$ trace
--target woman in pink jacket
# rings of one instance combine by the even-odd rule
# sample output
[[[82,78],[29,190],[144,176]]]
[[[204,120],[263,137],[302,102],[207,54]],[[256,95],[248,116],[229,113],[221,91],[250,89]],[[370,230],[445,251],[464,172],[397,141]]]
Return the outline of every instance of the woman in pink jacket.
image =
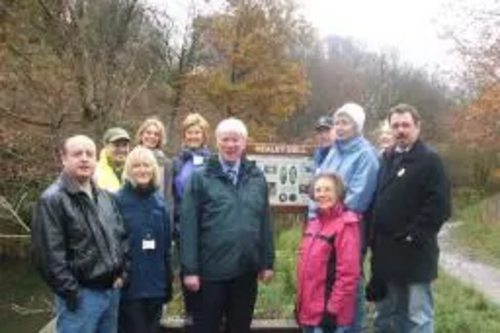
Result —
[[[318,216],[307,222],[299,250],[299,257],[297,273],[297,293],[296,318],[304,333],[342,333],[352,322],[354,317],[357,286],[360,275],[360,239],[359,222],[360,218],[356,213],[346,210],[343,203],[344,195],[344,187],[341,179],[336,174],[324,173],[317,176],[311,184],[311,197],[316,202],[318,209]]]

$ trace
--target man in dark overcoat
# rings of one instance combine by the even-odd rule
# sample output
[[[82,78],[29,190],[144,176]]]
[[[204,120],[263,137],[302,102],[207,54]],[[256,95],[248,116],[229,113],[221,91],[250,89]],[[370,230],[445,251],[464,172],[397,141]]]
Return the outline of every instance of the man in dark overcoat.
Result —
[[[413,333],[429,333],[434,331],[434,311],[431,282],[437,278],[439,250],[437,236],[444,222],[450,217],[451,211],[450,183],[440,156],[420,139],[421,120],[418,110],[411,105],[401,104],[390,109],[388,120],[396,142],[394,147],[384,153],[375,197],[370,215],[372,259],[372,280],[368,287],[368,296],[376,301],[376,332]]]

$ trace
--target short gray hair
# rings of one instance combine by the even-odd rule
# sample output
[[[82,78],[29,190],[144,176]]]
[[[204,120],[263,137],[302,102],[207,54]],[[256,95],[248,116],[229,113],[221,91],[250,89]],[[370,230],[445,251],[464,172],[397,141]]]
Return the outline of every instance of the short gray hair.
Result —
[[[246,139],[247,137],[248,139],[248,131],[246,125],[240,120],[236,118],[227,118],[220,122],[217,127],[215,133],[216,137],[218,137],[223,134],[228,133],[235,133],[240,135]]]

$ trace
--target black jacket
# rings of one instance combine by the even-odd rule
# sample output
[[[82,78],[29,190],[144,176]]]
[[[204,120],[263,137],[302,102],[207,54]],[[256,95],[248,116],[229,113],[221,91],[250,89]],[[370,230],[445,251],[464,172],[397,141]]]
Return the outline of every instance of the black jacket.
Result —
[[[377,189],[372,209],[370,213],[370,223],[373,229],[372,254],[372,269],[375,275],[383,280],[407,283],[429,282],[437,277],[437,270],[439,250],[437,240],[437,235],[443,223],[451,216],[451,191],[450,184],[441,159],[438,154],[419,140],[413,146],[410,151],[398,157],[396,152],[390,151],[384,155]]]
[[[273,268],[274,260],[274,249],[266,181],[264,175],[254,163],[242,158],[238,175],[238,182],[236,187],[222,170],[217,154],[209,159],[205,167],[194,171],[189,180],[185,190],[181,210],[181,221],[180,240],[182,268],[186,275],[198,275],[207,280],[217,281],[230,279],[246,273],[259,271]]]
[[[34,212],[32,224],[32,254],[34,262],[42,277],[56,294],[64,298],[74,297],[80,286],[89,288],[100,289],[110,288],[117,277],[126,277],[128,246],[122,221],[115,202],[110,194],[93,186],[93,200],[74,183],[68,176],[63,173],[58,180],[45,190],[38,202]]]

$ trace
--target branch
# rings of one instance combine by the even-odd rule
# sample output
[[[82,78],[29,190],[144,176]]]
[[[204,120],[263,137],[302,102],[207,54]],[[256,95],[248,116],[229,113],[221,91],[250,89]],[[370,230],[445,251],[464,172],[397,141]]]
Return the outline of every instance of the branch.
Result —
[[[0,107],[0,112],[10,117],[27,124],[36,126],[41,127],[47,127],[51,128],[55,125],[49,122],[40,121],[25,117],[16,114],[5,108],[1,106]]]
[[[21,155],[16,153],[9,149],[4,147],[0,147],[0,152],[7,154],[8,154],[13,157],[19,160],[24,161],[28,161],[25,157]]]
[[[28,57],[26,55],[13,45],[9,44],[8,47],[9,50],[15,55],[23,60],[24,60],[28,63],[31,64],[31,59]]]
[[[31,237],[30,235],[26,234],[0,234],[0,239],[27,239]]]
[[[52,307],[51,307],[49,302],[45,301],[44,304],[45,302],[46,307],[41,309],[33,309],[18,305],[14,303],[11,304],[11,309],[16,313],[20,315],[30,315],[44,313],[48,313],[52,311]]]
[[[24,192],[20,199],[18,201],[14,208],[14,209],[16,212],[19,211],[20,208],[23,202],[26,198],[28,194],[28,192]]]
[[[126,101],[125,105],[126,109],[135,99],[147,86],[150,80],[153,75],[153,71],[151,70],[149,74],[143,82],[138,88],[134,94]]]
[[[0,196],[0,207],[1,207],[8,211],[13,217],[15,222],[20,225],[23,229],[29,233],[31,233],[31,229],[24,222],[18,214],[17,212],[7,200],[4,196]],[[10,235],[13,236],[15,235]]]

